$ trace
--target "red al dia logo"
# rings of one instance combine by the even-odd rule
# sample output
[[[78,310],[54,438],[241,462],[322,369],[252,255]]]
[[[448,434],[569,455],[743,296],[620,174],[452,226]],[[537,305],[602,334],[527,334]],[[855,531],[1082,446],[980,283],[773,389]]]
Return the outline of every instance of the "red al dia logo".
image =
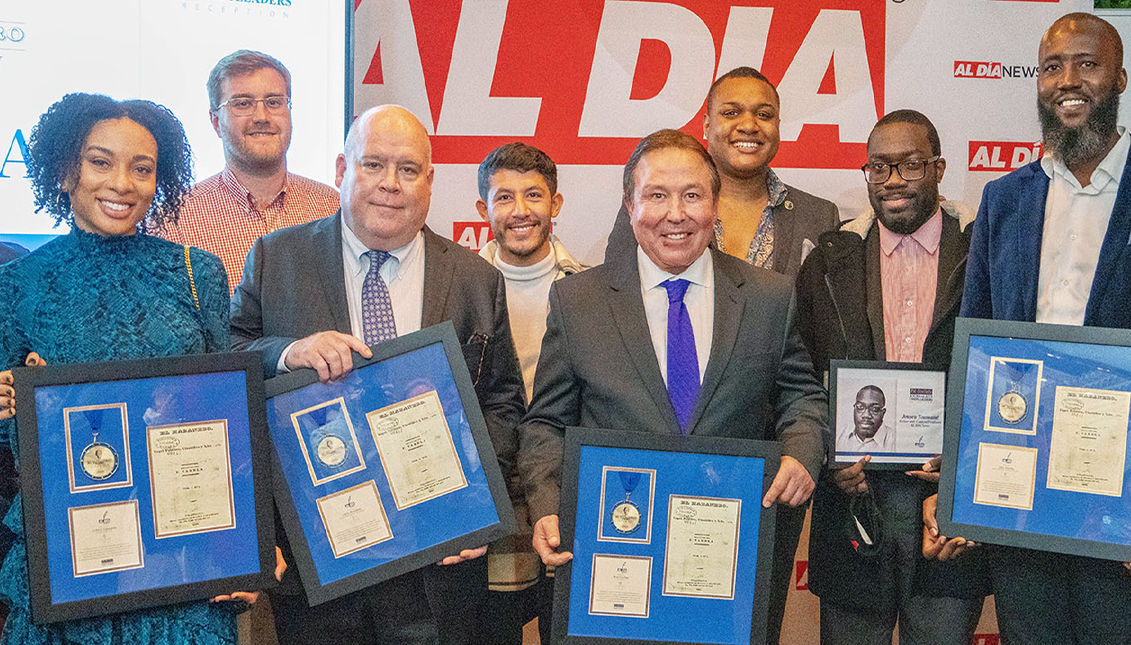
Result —
[[[489,223],[482,221],[474,221],[472,222],[454,222],[453,226],[452,239],[461,245],[473,251],[479,252],[490,240],[494,239]]]
[[[955,61],[954,66],[954,78],[989,78],[1000,79],[1003,75],[1001,62]]]
[[[1042,154],[1042,142],[1013,142],[969,141],[969,171],[1007,172],[1019,168],[1040,158]]]

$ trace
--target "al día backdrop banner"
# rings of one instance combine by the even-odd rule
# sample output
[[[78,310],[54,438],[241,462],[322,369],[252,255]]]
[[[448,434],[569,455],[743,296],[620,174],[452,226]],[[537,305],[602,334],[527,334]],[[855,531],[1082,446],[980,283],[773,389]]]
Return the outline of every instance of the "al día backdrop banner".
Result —
[[[354,0],[350,89],[354,116],[374,104],[397,103],[415,112],[432,136],[436,172],[429,225],[470,248],[479,250],[491,233],[475,212],[477,165],[492,148],[516,139],[545,150],[559,165],[559,190],[566,199],[554,231],[575,255],[598,264],[620,202],[622,165],[641,136],[671,126],[701,137],[707,90],[717,76],[741,64],[758,68],[777,85],[781,98],[781,147],[771,167],[788,183],[836,202],[844,218],[860,215],[869,207],[860,166],[866,161],[866,140],[875,121],[890,110],[913,107],[929,116],[937,126],[947,164],[941,194],[976,211],[985,183],[1038,158],[1042,153],[1036,110],[1037,50],[1041,34],[1058,16],[1074,11],[1102,11],[1131,44],[1131,19],[1121,10],[1102,10],[1082,0],[561,0]],[[807,533],[801,542],[791,587],[782,642],[797,645],[818,642],[818,599],[808,592]],[[998,645],[991,600],[978,629],[975,645]]]
[[[558,164],[565,204],[554,229],[570,249],[590,263],[598,261],[620,201],[620,169],[639,138],[659,128],[678,127],[700,138],[707,91],[716,76],[742,64],[758,68],[777,85],[781,98],[781,146],[772,166],[788,183],[836,202],[845,218],[867,210],[866,188],[859,168],[865,161],[867,136],[878,117],[895,108],[915,108],[927,114],[938,127],[948,165],[941,193],[976,210],[984,183],[1037,158],[1041,151],[1035,104],[1037,48],[1041,33],[1056,17],[1073,10],[1093,11],[1092,2],[1032,0],[568,0],[552,3],[529,0],[354,0],[351,78],[353,114],[382,103],[397,103],[414,111],[431,134],[437,171],[430,220],[434,229],[476,249],[491,235],[474,210],[476,165],[494,147],[516,139],[545,150]],[[1131,37],[1131,21],[1118,12],[1104,15]]]

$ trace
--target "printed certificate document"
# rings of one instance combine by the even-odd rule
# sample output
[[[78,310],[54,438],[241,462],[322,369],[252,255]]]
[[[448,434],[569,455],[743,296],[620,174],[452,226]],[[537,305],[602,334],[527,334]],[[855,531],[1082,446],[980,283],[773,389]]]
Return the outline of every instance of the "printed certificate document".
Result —
[[[1038,450],[1033,448],[987,443],[980,443],[979,450],[973,503],[1032,510]]]
[[[647,617],[649,612],[649,596],[651,581],[652,558],[648,557],[594,554],[591,581],[589,614],[599,614],[636,617]]]
[[[231,469],[226,419],[182,424],[147,427],[147,439],[155,532],[157,538],[235,528],[235,519]]]
[[[741,500],[733,499],[670,495],[663,588],[663,595],[691,596],[732,599],[734,595]]]
[[[403,509],[466,487],[467,483],[437,392],[432,391],[368,413],[367,418],[398,510]]]
[[[68,508],[68,514],[74,577],[79,577],[121,570],[144,567],[144,560],[137,499],[129,501]]]
[[[1057,386],[1049,455],[1048,488],[1086,493],[1116,496],[1122,496],[1131,395],[1127,392],[1062,386]]]
[[[386,514],[374,481],[371,480],[358,485],[324,497],[317,499],[317,506],[328,537],[335,559],[343,556],[387,540],[393,537]]]

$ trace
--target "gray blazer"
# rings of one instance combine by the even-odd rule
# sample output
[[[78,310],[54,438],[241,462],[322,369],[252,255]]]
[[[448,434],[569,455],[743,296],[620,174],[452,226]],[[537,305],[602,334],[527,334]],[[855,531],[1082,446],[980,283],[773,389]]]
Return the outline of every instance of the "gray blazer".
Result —
[[[803,260],[803,247],[806,240],[815,246],[822,233],[836,229],[839,223],[839,217],[836,205],[829,201],[787,185],[786,200],[774,209],[774,238],[773,271],[794,278],[799,271]],[[617,257],[627,256],[637,246],[627,211],[623,203],[609,235],[604,258],[606,263]]]
[[[550,311],[529,410],[520,427],[519,475],[524,483],[532,521],[558,512],[563,431],[568,426],[680,433],[653,348],[645,315],[635,252],[554,283],[550,293]],[[700,393],[688,426],[690,434],[782,441],[783,454],[799,459],[816,481],[824,456],[823,437],[827,423],[827,399],[796,329],[791,279],[749,265],[712,249],[715,281],[714,326],[712,346]]]
[[[334,216],[276,231],[256,241],[247,258],[241,282],[231,300],[231,327],[233,350],[262,350],[265,376],[273,376],[281,352],[293,341],[327,329],[351,333],[341,248],[341,211]],[[470,251],[423,228],[425,251],[422,328],[448,320],[453,322],[503,474],[512,486],[517,446],[516,426],[524,411],[524,388],[510,332],[503,278],[494,267]],[[443,636],[452,639],[473,626],[477,603],[471,599],[486,593],[486,557],[465,564],[446,567],[431,566],[424,569],[424,589]],[[290,568],[280,588],[298,589]],[[343,620],[355,620],[345,605],[341,610]]]

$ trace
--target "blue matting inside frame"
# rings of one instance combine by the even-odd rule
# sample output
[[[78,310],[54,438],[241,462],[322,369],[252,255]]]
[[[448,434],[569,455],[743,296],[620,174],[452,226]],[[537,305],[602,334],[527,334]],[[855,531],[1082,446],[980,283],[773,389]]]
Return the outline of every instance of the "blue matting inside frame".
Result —
[[[625,638],[628,633],[635,639],[645,640],[750,645],[752,619],[751,608],[754,596],[765,460],[760,458],[589,446],[581,446],[577,500],[593,500],[592,506],[579,505],[574,535],[568,634],[574,636]],[[663,595],[663,575],[667,533],[668,505],[671,494],[736,499],[742,500],[733,600]],[[651,469],[656,471],[650,544],[597,541],[601,493],[602,471],[605,466]],[[652,557],[652,567],[649,614],[648,618],[589,614],[593,553]],[[606,503],[605,514],[612,512]]]
[[[954,496],[953,521],[958,523],[1116,544],[1131,544],[1131,477],[1127,477],[1131,455],[1125,455],[1122,497],[1047,488],[1050,444],[1055,406],[1055,392],[1058,385],[1102,390],[1131,391],[1131,347],[982,336],[970,336],[969,350]],[[996,412],[997,400],[988,400],[991,357],[1040,360],[1043,364],[1035,435],[988,430],[984,429],[987,406],[993,409],[990,425],[1001,425]],[[990,443],[1038,449],[1032,510],[973,503],[980,443]],[[995,383],[995,394],[1002,388]]]
[[[438,342],[357,369],[343,380],[326,384],[316,383],[267,399],[268,424],[321,584],[326,585],[424,549],[500,522],[442,343]],[[434,389],[439,397],[468,486],[398,511],[365,414]],[[366,468],[314,487],[291,420],[292,413],[342,396],[357,436]],[[335,559],[315,500],[373,479],[389,522],[392,538]]]
[[[132,592],[260,572],[249,424],[244,371],[37,387],[36,400],[52,603],[56,604]],[[147,454],[146,426],[227,419],[235,528],[156,539]],[[129,433],[132,485],[70,493],[63,415],[64,408],[125,403]],[[145,567],[74,577],[67,508],[137,499]],[[90,440],[90,431],[72,427],[72,451],[77,459]],[[119,461],[118,470],[106,483],[122,482],[126,465],[119,435],[117,449]],[[83,478],[78,463],[74,463],[76,480]],[[113,438],[100,436],[99,441],[114,444]]]

